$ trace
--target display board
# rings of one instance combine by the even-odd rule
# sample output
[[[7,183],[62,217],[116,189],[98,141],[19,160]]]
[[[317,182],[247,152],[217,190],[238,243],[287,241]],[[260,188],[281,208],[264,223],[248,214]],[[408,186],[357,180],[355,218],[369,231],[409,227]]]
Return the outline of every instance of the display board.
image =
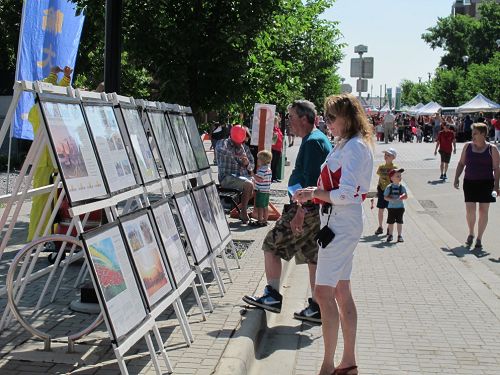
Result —
[[[219,234],[224,241],[231,234],[226,218],[216,187],[214,183],[212,183],[205,186],[204,189],[211,206],[212,210],[214,214]]]
[[[104,180],[97,159],[79,101],[66,98],[55,98],[38,94],[38,99],[51,144],[68,196],[69,201],[72,206],[79,202],[108,196]]]
[[[180,284],[191,271],[191,268],[174,219],[169,203],[167,198],[152,205],[152,209],[153,215],[163,247],[167,257],[174,279],[177,284]]]
[[[198,167],[193,149],[189,140],[189,136],[187,130],[186,124],[179,113],[175,113],[169,112],[168,116],[173,132],[183,163],[186,173],[194,172],[198,171]]]
[[[262,134],[263,137],[263,149],[270,151],[272,146],[272,140],[276,107],[275,105],[267,104],[256,103],[254,107],[254,112],[252,122],[252,127],[251,140],[250,144],[255,146],[259,146],[259,141]],[[261,117],[261,113],[265,114],[265,126],[261,129],[260,125]],[[264,134],[260,133],[264,132]]]
[[[175,146],[175,141],[168,125],[167,120],[163,111],[157,111],[147,110],[146,113],[151,126],[152,134],[158,149],[161,160],[167,177],[174,177],[182,174],[182,167],[179,158],[178,152]]]
[[[137,213],[126,216],[120,219],[127,243],[136,269],[146,295],[146,300],[151,308],[173,290],[166,264],[161,254],[159,243],[156,237],[147,210],[142,210]]]
[[[184,120],[188,134],[194,153],[197,164],[199,170],[209,169],[210,165],[206,154],[202,140],[198,130],[194,116],[189,114],[181,116]]]
[[[178,211],[184,227],[186,231],[186,235],[191,247],[196,264],[201,264],[206,257],[210,254],[210,250],[204,236],[202,225],[199,220],[193,200],[190,193],[186,191],[183,192],[174,196],[174,197]]]
[[[160,176],[158,170],[152,151],[146,136],[145,130],[138,112],[135,107],[129,107],[121,105],[120,108],[124,118],[126,131],[127,131],[140,174],[144,184],[159,180]]]
[[[92,136],[94,141],[108,187],[111,194],[135,187],[137,184],[123,138],[118,125],[112,105],[84,104],[83,108],[87,118]]]
[[[114,340],[118,342],[142,322],[148,316],[141,296],[140,287],[134,275],[126,249],[125,243],[118,225],[114,223],[83,234],[82,237],[87,258],[89,262],[92,277],[100,300],[101,306],[104,310],[107,323]]]
[[[193,190],[193,194],[196,205],[200,214],[200,218],[208,238],[210,245],[211,249],[216,249],[222,242],[218,229],[215,217],[208,199],[204,189],[202,187]]]

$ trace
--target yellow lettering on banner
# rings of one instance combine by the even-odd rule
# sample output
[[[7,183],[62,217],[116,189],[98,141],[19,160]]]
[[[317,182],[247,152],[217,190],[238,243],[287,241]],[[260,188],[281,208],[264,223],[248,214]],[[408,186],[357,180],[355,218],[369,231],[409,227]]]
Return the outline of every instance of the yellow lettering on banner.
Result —
[[[56,55],[56,54],[53,50],[52,44],[50,44],[48,48],[44,48],[43,50],[43,54],[46,55],[46,58],[41,61],[37,61],[37,66],[41,68],[43,68],[48,65],[51,67],[52,67],[52,60]]]
[[[43,10],[44,15],[42,21],[42,30],[51,32],[57,34],[62,32],[63,23],[64,17],[64,13],[59,10],[56,11],[52,6],[51,8]]]

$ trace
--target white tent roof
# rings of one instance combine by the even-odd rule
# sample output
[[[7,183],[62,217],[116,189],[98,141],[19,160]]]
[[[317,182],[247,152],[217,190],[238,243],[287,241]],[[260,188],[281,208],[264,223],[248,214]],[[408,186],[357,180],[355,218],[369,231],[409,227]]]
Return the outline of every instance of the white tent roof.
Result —
[[[420,103],[417,104],[413,106],[408,109],[408,112],[413,115],[417,113],[418,110],[424,106],[424,104]]]
[[[500,111],[500,105],[489,99],[480,93],[472,99],[458,108],[457,111],[460,113],[485,112],[493,112]]]
[[[434,102],[430,102],[428,103],[416,111],[416,114],[419,115],[432,115],[439,112],[440,111],[442,107],[438,103]]]
[[[391,111],[390,106],[389,108],[389,104],[388,102],[381,108],[380,108],[379,112],[382,113],[388,112]]]

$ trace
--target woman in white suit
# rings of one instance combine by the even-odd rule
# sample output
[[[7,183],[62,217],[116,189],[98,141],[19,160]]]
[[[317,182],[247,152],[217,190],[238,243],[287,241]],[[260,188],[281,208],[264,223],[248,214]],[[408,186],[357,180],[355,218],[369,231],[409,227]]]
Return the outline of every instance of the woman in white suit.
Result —
[[[321,228],[318,241],[320,245],[316,275],[315,298],[320,306],[322,318],[322,326],[325,351],[320,375],[358,375],[355,354],[355,346],[357,322],[357,310],[352,296],[350,281],[354,252],[363,230],[363,214],[362,203],[369,189],[373,167],[373,128],[369,123],[365,113],[357,98],[349,94],[329,96],[325,101],[325,115],[328,128],[337,139],[336,145],[323,164],[317,187],[309,187],[296,192],[294,199],[301,203],[313,200],[321,204]],[[342,359],[338,366],[334,366],[334,356],[337,344],[339,325],[339,319],[342,326],[344,349]]]

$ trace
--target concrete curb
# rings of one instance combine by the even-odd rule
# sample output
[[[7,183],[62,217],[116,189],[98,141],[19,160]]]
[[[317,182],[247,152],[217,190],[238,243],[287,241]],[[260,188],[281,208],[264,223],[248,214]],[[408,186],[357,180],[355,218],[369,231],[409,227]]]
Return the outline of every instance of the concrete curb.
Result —
[[[265,310],[255,309],[248,310],[244,308],[239,312],[242,317],[236,328],[236,334],[231,338],[226,347],[213,374],[216,375],[249,375],[253,364],[256,359],[256,355],[260,341],[267,326],[268,319]],[[296,266],[295,262],[285,262],[281,280],[281,285],[285,285],[289,275]],[[263,269],[262,277],[258,286],[252,294],[258,294],[263,290],[267,283],[264,270]]]

